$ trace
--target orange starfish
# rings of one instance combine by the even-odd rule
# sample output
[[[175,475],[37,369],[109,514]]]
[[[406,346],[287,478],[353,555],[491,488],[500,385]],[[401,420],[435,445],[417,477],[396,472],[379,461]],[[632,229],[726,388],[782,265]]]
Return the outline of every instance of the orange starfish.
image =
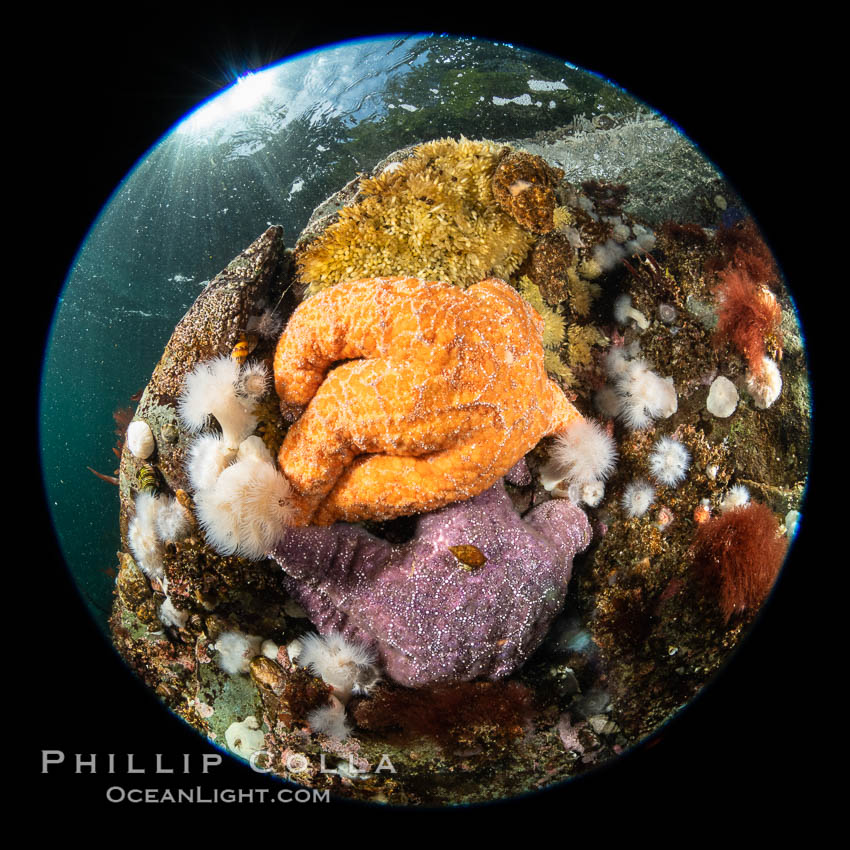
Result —
[[[277,464],[292,486],[296,525],[388,518],[431,511],[455,501],[468,499],[490,487],[544,437],[563,431],[581,416],[545,372],[541,317],[513,288],[493,277],[464,290],[447,283],[399,277],[341,283],[310,298],[295,311],[278,343],[274,364],[275,386],[285,412],[305,411],[286,434]]]

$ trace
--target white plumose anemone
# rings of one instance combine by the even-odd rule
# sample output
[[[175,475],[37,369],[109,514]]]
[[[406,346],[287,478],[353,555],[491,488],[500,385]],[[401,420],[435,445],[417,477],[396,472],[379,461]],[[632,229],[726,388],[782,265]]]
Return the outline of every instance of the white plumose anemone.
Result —
[[[645,315],[633,307],[631,297],[627,294],[622,294],[615,299],[613,310],[615,319],[618,323],[623,325],[627,324],[629,320],[634,320],[643,331],[649,327],[649,322]]]
[[[655,489],[651,483],[644,479],[638,479],[629,483],[624,490],[621,503],[628,517],[640,517],[646,513],[655,500]]]
[[[331,632],[324,636],[314,633],[309,634],[301,638],[301,645],[297,658],[299,666],[308,668],[333,688],[335,696],[345,704],[353,693],[364,693],[369,691],[380,678],[375,663],[375,656],[371,649],[359,643],[347,640],[339,632]]]
[[[267,658],[274,660],[277,658],[280,648],[275,642],[270,639],[263,640],[261,647],[261,654]]]
[[[239,386],[241,375],[240,366],[230,357],[224,355],[199,364],[186,377],[183,390],[178,403],[178,410],[181,421],[188,430],[197,433],[208,425],[210,416],[215,417],[221,427],[223,442],[233,450],[253,431],[257,423],[250,401],[239,394]]]
[[[635,430],[647,427],[657,418],[667,418],[677,411],[677,396],[672,380],[663,378],[652,371],[644,360],[638,359],[629,362],[627,372],[617,383],[617,388],[623,399],[621,409],[621,418],[628,427]]]
[[[746,375],[746,386],[757,408],[766,409],[770,407],[780,395],[782,388],[782,377],[778,366],[774,360],[766,356],[763,359],[762,374],[756,375],[749,371]]]
[[[617,457],[615,442],[597,422],[585,419],[571,424],[566,430],[556,436],[550,451],[546,475],[547,479],[567,480],[572,484],[588,484],[604,481],[614,469]]]
[[[189,613],[178,609],[174,606],[173,601],[170,596],[167,595],[159,610],[159,617],[162,623],[178,628],[184,627],[189,618]]]
[[[678,398],[672,378],[663,378],[652,371],[648,363],[636,355],[640,352],[636,346],[612,348],[606,357],[606,371],[612,382],[616,398],[606,387],[596,393],[597,407],[617,417],[632,431],[649,427],[656,418],[667,418],[678,410]]]
[[[211,489],[201,490],[195,494],[196,515],[210,545],[219,553],[225,555],[234,554],[256,560],[265,557],[279,540],[291,522],[292,510],[290,498],[291,490],[288,482],[272,463],[252,455],[248,450],[245,457],[224,469]]]
[[[722,514],[734,508],[742,507],[749,503],[750,499],[750,494],[748,488],[742,484],[738,484],[731,487],[724,496],[719,506]]]
[[[229,447],[219,434],[205,434],[195,439],[190,448],[187,466],[187,471],[190,485],[194,492],[212,489],[223,471],[236,459],[237,449]]]
[[[166,497],[158,501],[155,519],[156,531],[159,538],[166,543],[180,539],[186,535],[190,527],[190,516],[185,507],[173,497]]]
[[[801,518],[800,512],[792,509],[785,516],[786,535],[789,539],[793,539],[797,532]]]
[[[221,633],[215,642],[218,664],[228,675],[235,675],[247,673],[252,659],[261,654],[262,637],[254,635],[248,635],[236,629]]]
[[[164,548],[163,543],[173,541],[185,536],[190,527],[190,517],[187,510],[173,497],[164,496],[160,497],[147,491],[141,491],[135,499],[135,514],[128,527],[128,542],[137,565],[150,577],[164,580],[164,569],[163,562]]]
[[[332,695],[329,704],[313,710],[307,714],[306,719],[313,733],[321,733],[338,740],[345,740],[350,734],[351,730],[347,721],[344,704]]]
[[[668,436],[663,436],[656,443],[649,457],[649,464],[652,476],[660,483],[670,487],[675,487],[685,478],[691,462],[690,454],[685,446],[680,442]]]
[[[239,447],[236,458],[237,462],[246,460],[259,461],[263,461],[274,466],[274,461],[270,453],[262,440],[259,436],[253,435],[244,440]]]
[[[147,491],[141,491],[135,499],[135,514],[129,525],[127,539],[136,564],[149,577],[160,579],[164,575],[163,560],[164,549],[162,541],[158,535],[156,522],[159,505],[156,496]]]

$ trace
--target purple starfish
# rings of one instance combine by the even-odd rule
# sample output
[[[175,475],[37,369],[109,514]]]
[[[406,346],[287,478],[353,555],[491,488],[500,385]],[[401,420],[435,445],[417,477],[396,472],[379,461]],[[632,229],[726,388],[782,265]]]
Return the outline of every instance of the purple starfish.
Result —
[[[453,504],[420,518],[415,538],[402,545],[393,545],[356,526],[340,523],[331,526],[292,528],[271,555],[287,573],[286,590],[306,611],[321,634],[339,630],[345,637],[374,646],[387,676],[408,687],[485,677],[496,680],[520,667],[541,642],[563,604],[574,555],[588,546],[592,535],[585,514],[567,499],[545,501],[521,519],[500,483],[467,501]],[[465,564],[449,549],[460,545],[476,547],[487,559],[477,569]]]

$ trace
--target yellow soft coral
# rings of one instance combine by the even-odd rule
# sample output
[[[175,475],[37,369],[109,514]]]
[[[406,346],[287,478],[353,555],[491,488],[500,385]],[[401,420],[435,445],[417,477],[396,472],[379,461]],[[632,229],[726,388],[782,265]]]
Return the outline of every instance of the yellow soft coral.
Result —
[[[606,345],[608,341],[600,331],[593,325],[583,325],[572,324],[568,331],[568,359],[570,364],[575,367],[580,366],[588,366],[592,361],[591,347],[595,345],[602,346]]]
[[[343,281],[403,274],[429,279],[448,280],[463,288],[491,275],[506,278],[521,264],[534,240],[493,199],[492,178],[502,148],[488,141],[441,139],[417,146],[410,157],[385,169],[375,177],[362,180],[359,187],[360,201],[339,211],[338,219],[297,254],[299,277],[308,285],[308,296]]]
[[[519,280],[518,287],[524,298],[540,315],[544,323],[542,343],[545,349],[552,351],[556,351],[564,341],[566,330],[565,320],[558,312],[547,305],[544,300],[538,286],[532,282],[528,276],[524,275]]]

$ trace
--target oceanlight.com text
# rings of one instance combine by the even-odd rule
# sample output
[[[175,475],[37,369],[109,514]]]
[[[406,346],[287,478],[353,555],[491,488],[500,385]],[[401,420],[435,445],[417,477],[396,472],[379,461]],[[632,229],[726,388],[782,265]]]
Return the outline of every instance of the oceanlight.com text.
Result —
[[[166,804],[170,803],[187,804],[222,803],[282,803],[286,804],[329,803],[329,790],[300,788],[296,789],[285,788],[274,791],[270,789],[236,789],[232,788],[214,789],[197,787],[176,789],[148,788],[124,788],[120,786],[111,786],[106,792],[106,801],[113,803],[123,803]]]

